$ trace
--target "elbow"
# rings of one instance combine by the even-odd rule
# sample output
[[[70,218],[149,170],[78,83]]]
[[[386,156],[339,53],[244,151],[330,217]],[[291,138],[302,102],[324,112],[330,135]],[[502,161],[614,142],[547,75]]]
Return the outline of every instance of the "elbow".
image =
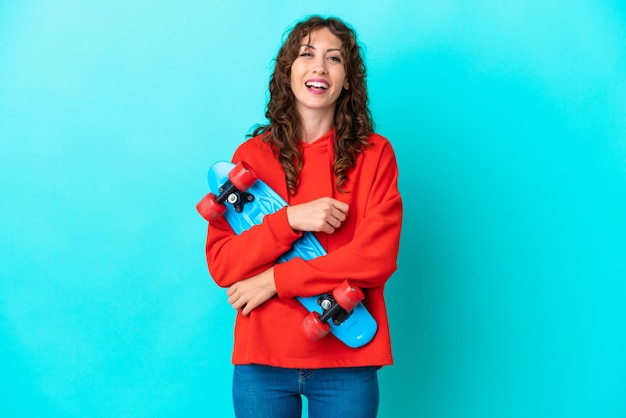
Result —
[[[225,288],[229,287],[237,281],[232,277],[228,273],[228,269],[218,268],[211,263],[209,263],[208,266],[209,274],[216,284],[220,287]]]
[[[395,262],[390,264],[382,271],[381,272],[379,276],[380,280],[380,285],[384,285],[397,269],[397,265]]]
[[[354,284],[362,288],[372,288],[381,287],[385,285],[388,280],[393,274],[397,269],[397,265],[394,261],[393,263],[381,263],[378,267],[369,271],[373,274],[369,274],[358,279],[354,279],[352,280]]]

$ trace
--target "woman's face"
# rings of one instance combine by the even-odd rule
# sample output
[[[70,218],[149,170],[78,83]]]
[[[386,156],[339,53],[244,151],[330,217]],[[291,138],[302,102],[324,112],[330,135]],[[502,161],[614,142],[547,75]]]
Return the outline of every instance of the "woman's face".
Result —
[[[309,115],[313,112],[318,112],[334,114],[335,104],[343,89],[349,88],[344,65],[344,58],[342,54],[342,43],[339,38],[332,34],[328,28],[320,28],[303,37],[298,55],[291,67],[291,88],[296,100],[296,106],[300,114],[304,116]]]

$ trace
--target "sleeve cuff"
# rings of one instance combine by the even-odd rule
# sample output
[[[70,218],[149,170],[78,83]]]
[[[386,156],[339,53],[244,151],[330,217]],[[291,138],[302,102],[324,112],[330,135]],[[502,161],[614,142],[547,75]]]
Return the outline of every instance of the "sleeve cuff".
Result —
[[[295,258],[283,263],[279,263],[274,266],[274,280],[277,293],[280,298],[292,298],[298,296],[298,292],[296,286],[295,287],[296,280],[290,280],[296,275],[298,271],[302,272],[303,271],[305,261],[300,258]]]
[[[292,243],[299,238],[302,234],[301,232],[293,230],[288,222],[286,211],[286,206],[273,214],[267,217],[267,225],[277,241],[286,247],[291,247]]]

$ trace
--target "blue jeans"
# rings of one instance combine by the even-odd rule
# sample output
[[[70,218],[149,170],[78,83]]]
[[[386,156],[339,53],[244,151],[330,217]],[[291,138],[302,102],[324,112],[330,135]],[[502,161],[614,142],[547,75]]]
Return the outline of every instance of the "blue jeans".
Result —
[[[310,369],[290,369],[259,365],[235,365],[233,380],[233,399],[236,418],[300,418],[302,413],[302,395],[306,396],[308,403],[309,418],[333,417],[352,418],[361,418],[376,417],[379,403],[379,395],[377,369],[372,367]]]

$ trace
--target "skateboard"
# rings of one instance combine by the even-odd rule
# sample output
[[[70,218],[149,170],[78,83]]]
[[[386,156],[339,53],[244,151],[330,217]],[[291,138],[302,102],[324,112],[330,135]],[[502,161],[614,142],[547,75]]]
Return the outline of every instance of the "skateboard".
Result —
[[[251,227],[261,223],[264,216],[275,212],[289,204],[265,183],[257,177],[253,170],[243,161],[236,165],[222,161],[212,165],[208,172],[209,193],[195,206],[198,212],[209,222],[223,216],[237,235]],[[369,343],[377,331],[377,323],[363,304],[364,294],[358,287],[352,286],[347,279],[330,293],[316,296],[295,298],[310,312],[302,322],[302,330],[311,341],[317,341],[331,333],[349,347],[357,348]],[[308,260],[327,254],[312,232],[303,232],[301,237],[293,244],[290,250],[282,255],[277,262],[284,262],[297,257]]]

